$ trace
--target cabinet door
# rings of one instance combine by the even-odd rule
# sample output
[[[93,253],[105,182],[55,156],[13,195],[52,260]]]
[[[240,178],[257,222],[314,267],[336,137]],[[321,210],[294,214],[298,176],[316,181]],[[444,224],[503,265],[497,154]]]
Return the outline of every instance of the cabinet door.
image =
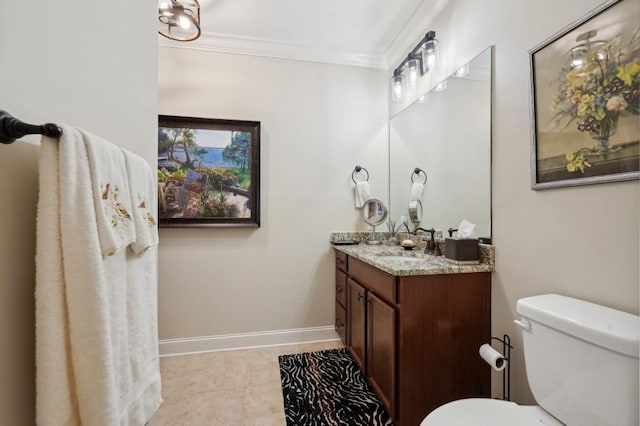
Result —
[[[342,306],[346,308],[347,304],[346,303],[347,296],[346,289],[346,283],[347,275],[340,270],[336,268],[336,273],[335,282],[336,280],[335,289],[335,295],[336,299]]]
[[[335,329],[344,345],[347,346],[348,344],[347,340],[346,323],[346,311],[344,307],[340,303],[336,302],[335,305]]]
[[[365,372],[366,330],[366,289],[348,277],[347,282],[348,286],[347,309],[347,328],[349,335],[347,339],[350,352],[361,370]]]
[[[396,382],[395,384],[396,370],[396,313],[394,308],[372,293],[368,293],[367,319],[368,323],[367,332],[367,375],[372,386],[391,416],[395,418]]]

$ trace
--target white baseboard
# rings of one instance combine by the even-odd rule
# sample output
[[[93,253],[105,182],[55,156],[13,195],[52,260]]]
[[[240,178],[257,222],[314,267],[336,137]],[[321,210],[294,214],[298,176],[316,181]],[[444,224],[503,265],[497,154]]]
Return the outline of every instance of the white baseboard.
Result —
[[[333,326],[321,327],[267,331],[263,332],[234,334],[176,339],[168,339],[159,341],[159,351],[161,356],[181,355],[195,353],[273,346],[277,346],[316,342],[340,340]]]

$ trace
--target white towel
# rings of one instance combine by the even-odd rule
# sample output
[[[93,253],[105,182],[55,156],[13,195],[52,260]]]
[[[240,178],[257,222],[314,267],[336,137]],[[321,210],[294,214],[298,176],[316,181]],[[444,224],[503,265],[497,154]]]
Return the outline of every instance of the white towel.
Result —
[[[132,214],[131,198],[129,191],[124,154],[121,149],[99,137],[81,130],[88,154],[95,202],[99,236],[103,255],[110,256],[125,248],[134,241],[136,236]]]
[[[355,189],[355,208],[362,208],[367,201],[372,198],[370,187],[368,181],[357,181]]]
[[[126,250],[109,257],[103,257],[96,218],[96,209],[88,155],[82,133],[64,125],[60,142],[46,137],[42,138],[40,189],[41,195],[38,206],[36,298],[36,363],[37,425],[141,425],[148,421],[161,402],[159,369],[157,353],[157,323],[140,325],[139,320],[150,321],[154,319],[155,296],[155,253],[141,256],[137,261],[144,261],[144,267],[129,261]],[[145,277],[138,282],[129,282],[131,277]],[[144,294],[146,302],[142,303],[139,294]],[[148,349],[155,339],[155,349]]]
[[[421,201],[423,192],[424,184],[422,183],[417,182],[413,182],[411,188],[410,194],[409,201]]]
[[[155,218],[157,210],[154,200],[158,197],[152,169],[144,159],[137,155],[127,150],[123,149],[127,169],[128,183],[131,200],[132,212],[135,228],[135,241],[129,246],[136,255],[158,245],[158,241],[157,222]]]
[[[70,356],[71,351],[68,319],[69,315],[65,297],[60,218],[60,192],[58,158],[58,140],[42,137],[39,164],[39,196],[37,208],[37,232],[35,304],[36,308],[36,421],[37,425],[75,425],[80,424],[75,385]],[[64,138],[79,136],[65,128]]]

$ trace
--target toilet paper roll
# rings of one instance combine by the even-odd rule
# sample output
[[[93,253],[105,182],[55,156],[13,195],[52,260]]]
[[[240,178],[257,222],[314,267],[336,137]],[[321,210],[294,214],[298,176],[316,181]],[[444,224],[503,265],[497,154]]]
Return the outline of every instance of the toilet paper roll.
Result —
[[[479,349],[479,353],[482,359],[486,362],[496,371],[502,371],[506,366],[507,362],[504,357],[504,356],[494,349],[488,344],[483,344]]]

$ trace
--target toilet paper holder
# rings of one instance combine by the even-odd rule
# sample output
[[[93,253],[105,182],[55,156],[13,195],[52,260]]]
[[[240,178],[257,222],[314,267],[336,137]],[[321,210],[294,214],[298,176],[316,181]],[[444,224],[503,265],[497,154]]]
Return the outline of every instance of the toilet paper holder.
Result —
[[[491,337],[491,341],[496,340],[502,343],[502,354],[506,363],[506,367],[502,370],[503,380],[502,387],[503,389],[502,400],[510,401],[510,352],[513,347],[510,343],[510,337],[506,334],[504,334],[502,339],[497,337]]]

